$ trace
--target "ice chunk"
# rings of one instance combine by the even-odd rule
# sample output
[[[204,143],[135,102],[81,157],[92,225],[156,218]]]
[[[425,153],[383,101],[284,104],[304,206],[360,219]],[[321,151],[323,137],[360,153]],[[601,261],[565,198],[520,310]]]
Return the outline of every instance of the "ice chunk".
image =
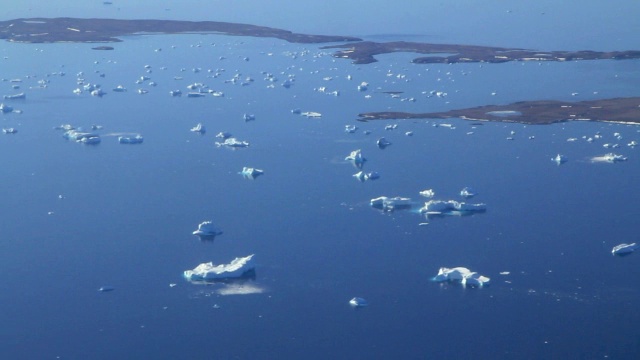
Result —
[[[246,121],[250,121],[255,120],[255,115],[251,114],[249,114],[245,113],[244,115],[243,113],[243,119]]]
[[[213,237],[219,235],[223,233],[220,229],[213,225],[214,224],[210,221],[204,221],[198,225],[198,229],[193,232],[193,234],[198,236],[205,237]]]
[[[98,291],[103,292],[109,292],[114,290],[114,287],[110,286],[103,286],[99,288]]]
[[[184,271],[183,275],[187,281],[199,284],[204,284],[214,282],[221,282],[232,281],[236,279],[255,277],[255,269],[252,260],[254,254],[244,257],[237,257],[228,264],[215,265],[211,262],[201,264],[192,270],[188,270]]]
[[[235,138],[231,137],[232,138],[228,138],[223,142],[217,142],[215,143],[218,147],[223,146],[225,146],[233,148],[239,148],[248,147],[249,143],[245,141],[240,141]]]
[[[413,205],[410,198],[397,197],[389,198],[385,196],[380,197],[376,198],[370,200],[370,205],[373,207],[385,210],[393,210],[398,209],[409,208]]]
[[[206,133],[206,130],[203,124],[202,123],[198,123],[198,124],[189,130],[192,132],[196,132],[202,134]]]
[[[363,171],[359,171],[359,172],[353,175],[353,177],[354,177],[361,182],[363,182],[369,180],[375,180],[379,179],[380,175],[376,172],[370,172],[366,173]]]
[[[606,155],[593,157],[591,160],[593,162],[606,162],[613,163],[627,160],[627,157],[626,157],[612,153],[607,153]]]
[[[376,143],[378,147],[378,148],[383,149],[392,144],[392,143],[387,140],[383,137],[382,137],[378,139]]]
[[[466,187],[461,190],[460,195],[464,198],[470,198],[476,196],[477,194],[474,190],[469,187]]]
[[[14,134],[18,132],[18,130],[14,128],[3,128],[2,130],[4,134]]]
[[[353,125],[345,125],[345,132],[350,133],[355,133],[356,129],[357,131],[357,126]]]
[[[264,172],[264,171],[259,169],[248,167],[243,167],[241,174],[244,177],[250,179],[254,179],[259,176],[265,173]]]
[[[364,307],[368,306],[368,302],[364,298],[358,297],[353,297],[349,302],[350,305],[354,307]]]
[[[419,211],[429,217],[433,216],[456,215],[469,215],[475,213],[486,211],[486,205],[482,203],[476,204],[470,204],[462,202],[458,202],[453,200],[444,201],[440,200],[431,200],[424,203],[424,205]]]
[[[9,113],[13,111],[13,107],[3,104],[5,103],[0,103],[0,112],[3,113]]]
[[[556,164],[560,165],[566,162],[567,162],[567,160],[566,156],[559,154],[557,154],[557,156],[551,159],[552,161],[556,162]]]
[[[638,246],[636,243],[629,244],[625,244],[623,243],[613,247],[612,251],[612,255],[625,256],[630,254],[633,253]]]
[[[439,282],[444,282],[459,283],[464,286],[477,287],[481,287],[489,285],[490,278],[480,275],[476,272],[472,272],[468,269],[464,267],[459,267],[451,268],[441,267],[438,273],[433,279],[434,281]]]
[[[228,139],[228,138],[232,137],[232,134],[228,132],[220,132],[214,137],[219,138],[220,138],[224,140]]]
[[[345,156],[345,160],[352,162],[357,168],[361,169],[364,164],[366,160],[363,156],[360,149],[352,151],[346,158]]]
[[[431,189],[427,189],[427,190],[420,191],[420,195],[427,198],[433,198],[435,196],[435,192]]]
[[[143,143],[144,139],[141,135],[136,135],[134,136],[119,136],[118,139],[119,143],[124,144],[139,144]]]

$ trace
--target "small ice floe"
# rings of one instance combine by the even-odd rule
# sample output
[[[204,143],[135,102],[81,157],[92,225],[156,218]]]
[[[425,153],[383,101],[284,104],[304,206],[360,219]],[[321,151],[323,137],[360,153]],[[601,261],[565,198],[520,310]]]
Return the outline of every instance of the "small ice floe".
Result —
[[[361,152],[361,149],[359,149],[352,151],[346,158],[345,156],[345,160],[348,161],[352,162],[356,168],[361,169],[365,162],[366,162],[366,158],[364,158]]]
[[[126,92],[127,90],[124,86],[120,85],[117,86],[113,89],[111,90],[114,92]]]
[[[3,98],[7,100],[13,100],[24,99],[26,98],[26,94],[23,92],[24,93],[20,93],[12,95],[4,95]]]
[[[424,197],[428,198],[432,198],[436,195],[435,194],[434,190],[430,189],[425,189],[427,190],[420,191],[419,194]]]
[[[318,118],[322,117],[322,114],[318,112],[302,112],[301,115],[310,118]]]
[[[391,198],[384,196],[379,197],[370,200],[370,205],[375,208],[381,209],[387,211],[392,211],[398,209],[406,209],[411,208],[412,202],[410,198],[396,197]]]
[[[243,119],[246,121],[251,121],[255,120],[255,115],[253,114],[249,114],[245,113],[244,115],[243,113]]]
[[[214,237],[223,233],[220,229],[215,226],[211,221],[204,221],[198,225],[198,227],[194,232],[193,230],[193,235],[199,236],[202,237]]]
[[[13,107],[3,104],[5,103],[0,103],[0,112],[3,113],[10,113],[14,111]]]
[[[629,244],[625,244],[623,243],[613,247],[612,251],[612,255],[623,256],[629,255],[629,254],[633,253],[638,246],[636,243]]]
[[[94,138],[98,138],[99,140],[99,135],[95,133],[88,132],[84,132],[73,130],[69,130],[64,133],[63,136],[66,139],[78,142],[83,142],[87,143],[88,140],[84,140],[82,139]],[[93,139],[94,142],[97,139]]]
[[[413,136],[413,132],[411,131],[407,131],[406,133],[405,131],[405,136]]]
[[[264,174],[263,170],[250,167],[243,167],[243,168],[240,174],[244,177],[248,179],[254,179],[258,177],[259,176]]]
[[[457,216],[470,215],[476,213],[481,213],[486,211],[486,204],[480,203],[476,204],[472,204],[450,200],[446,201],[438,200],[431,200],[426,202],[419,212],[428,218],[438,216],[459,215]]]
[[[202,134],[206,133],[206,130],[203,124],[202,123],[198,123],[198,124],[189,130],[192,132],[196,132]]]
[[[229,138],[232,137],[232,134],[228,132],[220,132],[214,137],[219,138],[224,140]]]
[[[389,142],[386,138],[382,137],[377,140],[376,144],[380,149],[384,149],[393,143]]]
[[[109,292],[114,290],[115,288],[111,286],[102,286],[97,290],[100,292]]]
[[[149,91],[145,89],[139,89],[137,90],[138,94],[147,94]]]
[[[357,126],[353,125],[345,125],[345,132],[348,133],[355,133],[357,129]]]
[[[248,147],[249,143],[245,141],[241,141],[235,138],[231,137],[230,138],[226,138],[223,142],[218,142],[214,143],[219,147],[224,146],[234,148],[241,148]]]
[[[460,196],[464,198],[471,198],[477,195],[477,194],[473,189],[469,187],[464,187],[460,192]]]
[[[358,181],[363,182],[367,181],[368,180],[375,180],[379,179],[380,175],[376,172],[370,172],[366,173],[363,171],[361,171],[353,175]]]
[[[192,270],[188,270],[184,271],[183,275],[187,281],[196,284],[207,284],[219,282],[232,282],[236,280],[251,278],[255,278],[255,268],[252,261],[254,254],[244,257],[237,257],[228,264],[215,265],[211,262],[201,264]]]
[[[398,126],[398,124],[388,124],[390,125],[386,125],[384,129],[387,130],[393,130],[397,128]]]
[[[353,307],[357,308],[364,307],[368,306],[368,302],[364,298],[358,297],[353,297],[349,302],[349,304]]]
[[[2,131],[4,134],[15,134],[19,131],[17,129],[13,128],[3,128]]]
[[[119,136],[117,141],[121,144],[139,144],[143,143],[144,139],[140,134],[133,136]]]
[[[361,84],[357,86],[357,90],[360,91],[366,91],[368,88],[369,84],[366,82],[361,82]]]
[[[182,95],[182,91],[180,90],[173,90],[169,92],[172,97],[178,97]]]
[[[91,136],[87,137],[83,137],[76,141],[80,143],[93,145],[98,144],[101,142],[101,138],[98,136]]]
[[[472,272],[467,268],[463,267],[459,267],[451,268],[441,267],[438,273],[433,279],[433,281],[441,283],[443,282],[458,283],[464,286],[479,287],[488,286],[490,282],[490,278],[480,275],[476,272]]]
[[[560,165],[568,161],[566,157],[566,156],[560,154],[556,154],[558,155],[550,160],[554,161],[557,165]]]
[[[593,157],[591,160],[593,162],[603,162],[614,163],[623,161],[627,161],[627,157],[626,157],[612,153],[607,153],[606,155]]]

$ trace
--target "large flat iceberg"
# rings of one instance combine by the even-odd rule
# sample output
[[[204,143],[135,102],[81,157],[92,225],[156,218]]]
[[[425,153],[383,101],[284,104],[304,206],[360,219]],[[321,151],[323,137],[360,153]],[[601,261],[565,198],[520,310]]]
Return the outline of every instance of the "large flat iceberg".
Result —
[[[244,257],[237,257],[228,264],[215,265],[211,262],[201,264],[192,270],[186,270],[183,275],[187,281],[200,284],[204,283],[225,282],[255,277],[255,269],[252,260],[254,254]]]
[[[411,208],[412,202],[410,198],[396,197],[388,198],[390,197],[383,196],[376,198],[370,200],[370,204],[372,207],[390,211],[397,209],[404,209]]]
[[[444,201],[440,200],[430,200],[420,209],[420,213],[424,214],[428,217],[433,216],[456,215],[469,215],[475,213],[486,212],[486,204],[482,203],[474,204],[462,202],[458,202],[453,200]]]
[[[440,282],[444,282],[459,283],[464,286],[477,287],[481,287],[489,285],[490,281],[490,278],[480,275],[475,272],[471,272],[468,268],[460,267],[451,268],[441,267],[438,273],[433,279],[433,281]]]

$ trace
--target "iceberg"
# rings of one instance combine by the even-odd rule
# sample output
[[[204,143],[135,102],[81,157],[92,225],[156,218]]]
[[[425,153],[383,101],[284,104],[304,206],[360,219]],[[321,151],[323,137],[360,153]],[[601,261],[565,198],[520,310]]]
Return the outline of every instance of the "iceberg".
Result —
[[[3,128],[2,130],[4,134],[13,134],[17,133],[17,129],[13,128]]]
[[[383,149],[392,144],[392,143],[387,140],[383,137],[382,137],[378,139],[376,143],[378,147],[378,148]]]
[[[249,114],[245,113],[244,115],[243,113],[243,119],[246,121],[250,121],[255,120],[255,115],[251,114]]]
[[[435,196],[435,192],[431,189],[427,189],[427,190],[420,191],[419,194],[424,197],[429,198],[433,198]]]
[[[178,97],[182,95],[182,91],[180,90],[173,90],[169,92],[172,97]]]
[[[475,213],[486,212],[486,204],[481,203],[477,204],[472,204],[450,200],[446,201],[438,200],[431,200],[424,203],[424,206],[419,210],[421,214],[424,214],[428,217],[434,216],[455,215],[469,215]]]
[[[567,162],[567,160],[566,156],[560,154],[556,154],[558,155],[550,160],[554,161],[557,165],[560,165],[566,162]]]
[[[353,175],[353,177],[354,177],[361,182],[363,182],[369,180],[375,180],[379,179],[380,175],[376,172],[370,172],[366,173],[363,171],[359,171],[359,172]]]
[[[469,187],[466,187],[461,190],[460,195],[464,198],[470,198],[476,196],[477,194],[474,190]]]
[[[243,167],[243,168],[240,174],[244,177],[248,179],[254,179],[258,177],[259,176],[264,174],[264,171],[259,169],[248,167]]]
[[[356,129],[357,131],[357,126],[353,125],[345,125],[345,132],[348,133],[355,133]]]
[[[5,113],[9,113],[13,111],[13,108],[10,106],[3,104],[5,103],[0,103],[0,112]]]
[[[433,279],[433,281],[441,283],[443,282],[458,283],[464,286],[479,287],[488,286],[490,282],[490,278],[480,275],[476,272],[472,272],[468,269],[464,267],[459,267],[451,268],[441,267],[438,273]]]
[[[349,302],[350,305],[354,307],[364,307],[368,306],[368,302],[364,298],[358,297],[353,297]]]
[[[23,92],[24,93],[20,93],[12,95],[4,95],[3,98],[7,100],[11,100],[24,99],[26,98],[26,94]]]
[[[120,85],[117,86],[111,90],[114,92],[126,92],[127,90],[124,86]]]
[[[206,133],[206,130],[202,123],[198,123],[196,126],[190,129],[191,132],[196,132],[202,134]]]
[[[203,284],[219,282],[231,282],[238,279],[255,278],[255,269],[252,260],[254,254],[244,257],[237,257],[228,264],[215,265],[211,262],[201,264],[192,270],[188,270],[184,271],[183,275],[187,281],[198,284]]]
[[[361,169],[363,165],[366,160],[367,159],[363,157],[360,149],[352,151],[345,159],[347,161],[351,161],[357,168]]]
[[[69,131],[64,132],[63,137],[69,140],[76,141],[82,141],[82,139],[87,138],[94,138],[99,137],[99,135],[95,133],[87,132],[83,132],[75,130],[69,130]]]
[[[623,243],[613,247],[612,251],[612,255],[625,256],[630,254],[633,253],[638,246],[636,243],[629,244],[625,244]]]
[[[370,200],[370,205],[375,208],[384,209],[382,210],[392,211],[396,209],[404,209],[412,207],[412,202],[410,198],[397,197],[389,198],[385,196],[380,197],[376,198]]]
[[[141,135],[137,135],[132,137],[130,136],[119,136],[118,139],[119,143],[124,144],[139,144],[143,143],[144,139]]]
[[[224,142],[217,142],[215,143],[218,147],[225,146],[233,148],[241,148],[248,147],[249,143],[245,141],[240,141],[235,138],[231,137],[232,138],[226,138]]]
[[[603,162],[614,163],[627,160],[627,157],[626,157],[612,153],[607,153],[606,155],[593,157],[591,160],[593,162]]]
[[[228,138],[232,137],[232,134],[228,132],[220,132],[214,137],[219,138],[220,138],[224,140],[228,139]]]
[[[223,233],[220,229],[213,225],[214,224],[210,221],[204,221],[198,225],[198,229],[194,231],[193,230],[193,235],[204,237],[214,237]]]

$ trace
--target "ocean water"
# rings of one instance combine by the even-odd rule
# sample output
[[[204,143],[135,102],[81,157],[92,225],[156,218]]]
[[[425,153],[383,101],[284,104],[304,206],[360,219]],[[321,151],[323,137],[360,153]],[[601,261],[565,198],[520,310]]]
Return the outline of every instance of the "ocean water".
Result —
[[[457,119],[356,122],[357,113],[383,110],[427,112],[540,99],[576,100],[637,96],[639,60],[547,63],[412,65],[412,54],[389,54],[370,65],[354,65],[312,45],[290,44],[280,40],[210,35],[128,36],[111,51],[94,51],[91,44],[0,44],[1,79],[22,79],[22,83],[0,82],[1,95],[25,91],[26,100],[4,101],[24,113],[1,115],[2,127],[16,127],[18,134],[0,136],[3,191],[0,246],[3,293],[0,353],[6,359],[192,358],[196,359],[347,358],[513,358],[594,358],[635,359],[640,351],[637,306],[640,300],[638,257],[611,257],[612,246],[636,241],[638,150],[626,144],[640,140],[640,127],[620,124],[573,122],[544,126],[474,122]],[[479,193],[469,201],[487,203],[488,212],[472,216],[426,219],[414,210],[380,211],[369,206],[370,199],[383,195],[410,197],[420,207],[419,191],[432,187],[438,200],[460,200],[459,191],[469,185]],[[373,39],[428,37],[476,44],[475,32],[436,34],[404,25],[358,28],[326,27],[288,18],[264,17],[254,23],[306,32],[362,34]],[[222,263],[255,253],[256,279],[243,284],[201,286],[184,281],[182,272],[204,262]],[[490,287],[474,289],[430,281],[442,267],[464,266],[492,278]],[[630,50],[635,40],[622,30],[612,44],[603,38],[585,40],[574,34],[556,39],[542,37],[523,44],[559,48],[572,38],[598,49]],[[102,124],[102,143],[92,146],[66,141],[55,127],[67,123],[82,127]],[[169,1],[155,10],[128,10],[131,16],[197,18],[195,2],[190,10]],[[225,94],[222,98],[170,97],[169,92],[199,81]],[[361,183],[351,176],[359,170],[343,159],[354,149],[363,149],[366,171],[379,171],[381,179]],[[203,220],[211,220],[225,232],[213,241],[202,241],[190,234]],[[234,150],[215,146],[215,134],[226,130],[251,146]],[[255,20],[257,13],[238,11],[246,3],[219,4],[233,21]],[[78,79],[103,86],[106,96],[74,95]],[[72,9],[60,15],[87,16],[118,11],[100,4],[88,9]],[[478,43],[517,46],[518,34],[495,39],[489,30]],[[630,159],[616,164],[591,162],[591,158],[613,151]],[[119,145],[118,134],[141,133],[144,144]],[[620,8],[589,5],[578,13],[619,14]],[[245,165],[265,170],[265,175],[249,181],[238,174]],[[347,302],[356,295],[367,299],[370,306],[354,310]],[[312,119],[291,113],[292,108],[323,113],[321,119]],[[200,121],[208,130],[203,136],[188,131]],[[23,8],[10,10],[11,17],[34,16]],[[382,151],[375,143],[382,136],[393,143]],[[561,152],[569,161],[559,166],[550,160]],[[368,24],[386,19],[380,6]],[[472,5],[462,12],[447,6],[445,13],[472,14]],[[503,17],[509,14],[497,2],[490,7]],[[363,80],[371,84],[365,93],[355,89]],[[446,92],[446,97],[426,97],[431,90]],[[248,87],[229,81],[253,78]],[[122,94],[110,90],[119,84],[129,89]],[[345,133],[344,125],[357,125],[356,133]],[[295,79],[289,90],[281,85],[288,78]],[[98,292],[100,286],[113,286],[114,292]],[[255,121],[243,121],[244,114],[255,114]],[[614,150],[602,147],[606,143],[621,145]],[[619,22],[632,22],[628,11]],[[402,91],[398,99],[388,91]],[[135,84],[142,75],[151,79]]]

